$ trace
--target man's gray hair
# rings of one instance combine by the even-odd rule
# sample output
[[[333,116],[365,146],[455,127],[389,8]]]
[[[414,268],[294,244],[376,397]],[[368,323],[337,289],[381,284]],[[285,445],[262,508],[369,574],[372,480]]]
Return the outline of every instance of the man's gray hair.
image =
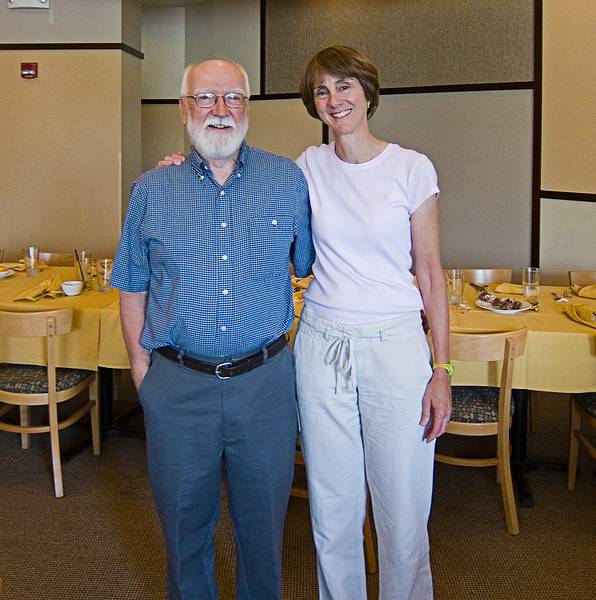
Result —
[[[189,94],[188,81],[190,72],[198,65],[211,60],[223,61],[232,65],[239,69],[243,76],[245,81],[245,91],[247,96],[250,97],[250,88],[248,75],[245,69],[241,64],[226,58],[214,57],[201,62],[192,64],[186,67],[183,74],[180,90],[180,96],[185,96]]]

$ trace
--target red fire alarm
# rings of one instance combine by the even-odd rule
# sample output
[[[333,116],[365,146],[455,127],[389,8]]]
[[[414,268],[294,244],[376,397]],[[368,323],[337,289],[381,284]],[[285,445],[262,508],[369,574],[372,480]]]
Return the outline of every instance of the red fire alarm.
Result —
[[[28,63],[21,63],[21,77],[27,79],[33,79],[38,77],[38,62],[30,62]]]

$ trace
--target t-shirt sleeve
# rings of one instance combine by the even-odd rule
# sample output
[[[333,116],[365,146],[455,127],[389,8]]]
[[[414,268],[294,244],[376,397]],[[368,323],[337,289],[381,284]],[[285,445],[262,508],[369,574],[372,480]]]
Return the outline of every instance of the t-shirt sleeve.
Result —
[[[410,204],[410,214],[418,208],[430,197],[439,194],[439,188],[437,182],[437,173],[431,161],[425,155],[420,155],[418,159],[413,166],[410,172],[408,185]]]
[[[137,181],[133,185],[126,217],[120,240],[114,261],[110,285],[121,290],[131,292],[141,292],[147,290],[150,277],[150,269],[148,257],[148,249],[142,234],[142,227],[146,209],[146,188]]]

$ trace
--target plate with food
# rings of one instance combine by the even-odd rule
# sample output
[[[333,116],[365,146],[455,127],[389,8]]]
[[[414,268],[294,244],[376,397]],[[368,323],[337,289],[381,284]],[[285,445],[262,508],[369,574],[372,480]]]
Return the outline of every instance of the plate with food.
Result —
[[[0,279],[4,278],[9,277],[15,274],[15,270],[3,267],[0,266]]]
[[[514,314],[528,310],[532,308],[531,304],[525,301],[508,297],[502,298],[491,296],[483,299],[479,298],[476,302],[477,306],[484,309],[501,314]]]

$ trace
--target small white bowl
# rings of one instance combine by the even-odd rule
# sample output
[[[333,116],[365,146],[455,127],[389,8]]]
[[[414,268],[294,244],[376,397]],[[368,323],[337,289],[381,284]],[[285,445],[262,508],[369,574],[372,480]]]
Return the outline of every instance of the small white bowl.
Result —
[[[62,290],[66,296],[76,296],[81,294],[83,287],[83,281],[66,281],[61,284]]]

